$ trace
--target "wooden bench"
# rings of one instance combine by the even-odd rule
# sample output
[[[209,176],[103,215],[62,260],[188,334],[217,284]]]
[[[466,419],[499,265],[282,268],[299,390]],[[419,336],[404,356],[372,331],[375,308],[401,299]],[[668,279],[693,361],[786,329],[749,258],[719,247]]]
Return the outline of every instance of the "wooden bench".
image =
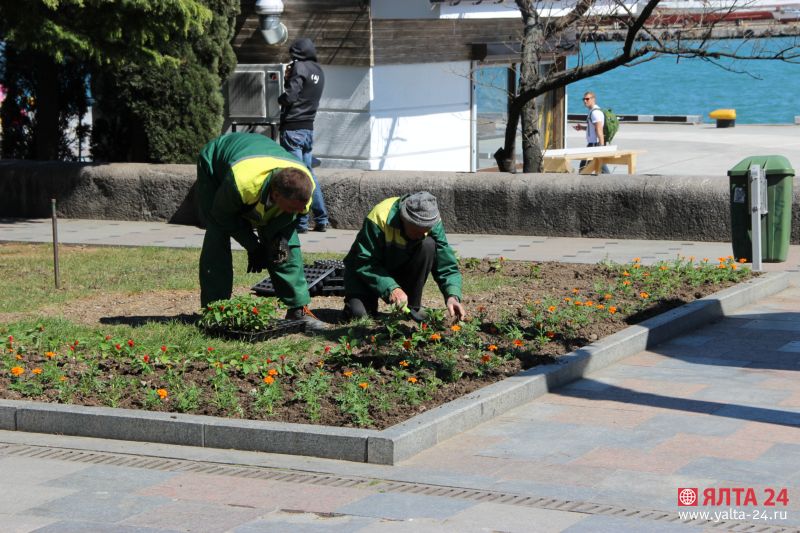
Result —
[[[600,174],[603,165],[627,165],[627,174],[635,174],[637,154],[644,152],[640,150],[619,150],[614,146],[604,146],[602,147],[592,147],[556,150],[548,150],[544,152],[544,172],[573,172],[572,162],[584,160],[588,161],[587,165],[579,172],[582,174]]]

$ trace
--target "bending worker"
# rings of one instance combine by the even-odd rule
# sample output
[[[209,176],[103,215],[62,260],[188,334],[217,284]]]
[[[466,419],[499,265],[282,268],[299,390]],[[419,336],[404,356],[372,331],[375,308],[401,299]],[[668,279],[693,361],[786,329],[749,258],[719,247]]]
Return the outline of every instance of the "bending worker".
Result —
[[[461,301],[462,279],[454,253],[447,240],[435,197],[428,192],[417,193],[386,199],[373,208],[366,218],[344,262],[345,307],[344,314],[348,318],[376,315],[378,308],[378,298],[395,305],[409,307],[413,318],[420,321],[425,317],[420,301],[428,275],[432,274],[443,296],[450,315],[460,320],[467,315]]]
[[[309,212],[314,183],[308,168],[270,139],[260,134],[244,133],[230,133],[219,137],[206,145],[200,153],[197,169],[197,188],[201,217],[206,226],[199,266],[201,304],[204,308],[212,301],[231,298],[233,279],[232,255],[230,237],[234,238],[248,253],[247,272],[260,272],[267,268],[278,298],[289,308],[286,318],[306,321],[306,330],[324,329],[325,324],[315,318],[307,308],[310,296],[305,278],[299,239],[295,230],[297,214]]]

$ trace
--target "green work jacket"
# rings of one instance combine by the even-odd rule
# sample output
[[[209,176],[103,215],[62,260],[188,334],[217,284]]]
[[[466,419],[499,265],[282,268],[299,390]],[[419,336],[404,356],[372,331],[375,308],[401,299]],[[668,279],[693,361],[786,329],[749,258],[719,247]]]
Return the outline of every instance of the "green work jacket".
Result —
[[[299,240],[294,230],[296,214],[284,212],[275,205],[268,205],[270,179],[275,170],[290,167],[296,168],[305,173],[314,188],[315,184],[307,167],[279,145],[263,135],[251,133],[232,133],[221,136],[204,147],[198,161],[198,189],[201,211],[204,217],[224,230],[248,251],[254,251],[259,242],[254,232],[255,228],[265,243],[280,233],[289,240],[289,244],[299,246]],[[304,213],[309,211],[311,203],[310,198]]]
[[[411,241],[405,236],[399,208],[405,196],[386,199],[373,208],[366,218],[349,252],[344,260],[345,266],[344,282],[346,295],[363,295],[376,294],[387,302],[392,290],[400,286],[389,273],[400,268],[411,259],[410,248]],[[446,301],[449,296],[454,296],[461,300],[462,292],[462,279],[454,252],[447,240],[442,222],[440,221],[426,234],[434,239],[436,246],[436,255],[432,275]]]

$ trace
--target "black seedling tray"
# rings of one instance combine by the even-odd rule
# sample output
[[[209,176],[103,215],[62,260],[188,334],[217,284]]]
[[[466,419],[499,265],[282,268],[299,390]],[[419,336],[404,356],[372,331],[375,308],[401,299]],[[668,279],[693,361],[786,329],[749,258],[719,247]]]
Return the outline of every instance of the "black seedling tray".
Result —
[[[335,269],[332,267],[318,267],[305,265],[304,272],[309,291],[313,295],[318,293],[322,286],[321,283],[325,278],[334,273]],[[269,276],[252,287],[251,290],[257,294],[265,296],[275,296],[275,290],[271,278]]]
[[[211,336],[224,338],[230,340],[238,340],[248,342],[259,342],[269,338],[295,333],[305,332],[305,322],[301,320],[295,320],[281,319],[273,322],[265,329],[257,331],[245,331],[231,330],[219,327],[209,328],[202,328],[207,335]]]

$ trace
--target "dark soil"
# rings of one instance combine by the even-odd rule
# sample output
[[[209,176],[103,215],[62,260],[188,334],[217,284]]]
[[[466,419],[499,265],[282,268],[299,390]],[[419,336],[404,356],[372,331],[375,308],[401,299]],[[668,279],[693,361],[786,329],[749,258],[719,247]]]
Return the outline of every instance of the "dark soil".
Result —
[[[527,328],[525,309],[530,302],[551,297],[559,299],[577,292],[585,295],[596,294],[598,284],[613,278],[605,266],[584,264],[539,263],[534,273],[531,263],[506,261],[501,266],[502,276],[514,278],[514,282],[481,294],[465,294],[464,303],[469,314],[481,316],[480,336],[484,346],[499,345],[497,363],[477,373],[474,361],[460,360],[448,370],[421,345],[417,366],[409,370],[423,382],[434,376],[445,381],[424,402],[413,406],[395,399],[387,409],[378,409],[376,399],[368,410],[374,428],[385,428],[530,367],[555,361],[560,356],[641,321],[730,286],[732,282],[677,287],[666,299],[650,301],[646,308],[635,313],[619,312],[592,323],[568,337],[558,335],[540,349],[532,350],[529,336],[524,347],[516,350],[507,337],[501,337],[497,326],[514,317]],[[182,382],[202,385],[196,408],[182,410],[178,406],[179,391],[171,390],[168,400],[148,407],[163,411],[183,411],[198,414],[341,426],[355,426],[354,418],[344,413],[332,394],[320,399],[319,419],[310,421],[307,404],[293,398],[298,377],[314,372],[319,366],[307,357],[304,367],[293,369],[295,376],[286,373],[282,361],[263,362],[263,371],[247,374],[235,365],[225,365],[238,408],[222,405],[210,386],[219,370],[204,360],[186,363]],[[79,301],[48,311],[88,324],[126,323],[134,325],[152,321],[195,320],[199,303],[196,293],[173,291]],[[83,405],[102,405],[136,409],[146,408],[141,390],[163,388],[167,369],[153,364],[154,373],[141,374],[141,365],[132,364],[131,358],[111,357],[100,360],[96,369],[90,368],[71,355],[64,355],[59,365],[68,383],[78,383],[89,376],[98,376],[103,393],[82,394],[77,386],[67,401]],[[371,383],[389,382],[396,376],[403,357],[378,350],[367,343],[355,350],[349,364],[342,364],[332,357],[321,364],[331,378],[331,390],[338,390],[348,381],[343,372],[370,365],[376,372]],[[285,402],[276,405],[271,416],[257,410],[252,392],[263,386],[262,379],[269,367],[281,370],[279,377]],[[63,390],[56,386],[45,387],[39,395],[9,387],[13,379],[7,371],[0,374],[0,398],[63,402]],[[317,297],[312,304],[321,319],[335,323],[342,302],[340,297]],[[485,260],[464,270],[464,278],[500,276],[498,263]],[[50,361],[42,354],[29,352],[23,357],[26,367],[46,366]],[[322,342],[334,346],[347,329],[338,324]],[[386,339],[385,328],[377,326],[360,334]],[[110,383],[114,375],[126,378],[117,392]],[[424,303],[432,307],[442,307],[441,297],[437,295]],[[449,371],[464,373],[456,382],[448,382]],[[416,325],[407,323],[405,334],[410,336]],[[622,310],[627,306],[623,298],[614,301]],[[152,312],[160,307],[164,314]]]

